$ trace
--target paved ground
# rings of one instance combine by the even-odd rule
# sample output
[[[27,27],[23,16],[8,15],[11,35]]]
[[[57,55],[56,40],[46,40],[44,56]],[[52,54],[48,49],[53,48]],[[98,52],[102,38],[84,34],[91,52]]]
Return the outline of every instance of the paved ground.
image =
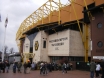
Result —
[[[53,71],[49,73],[47,74],[49,75],[41,75],[39,74],[39,70],[31,71],[30,74],[24,74],[22,70],[22,73],[16,73],[14,74],[11,69],[9,72],[10,73],[0,73],[0,78],[90,78],[90,72],[86,71],[75,70],[69,71],[67,72],[69,73],[64,74],[63,75],[61,71]]]

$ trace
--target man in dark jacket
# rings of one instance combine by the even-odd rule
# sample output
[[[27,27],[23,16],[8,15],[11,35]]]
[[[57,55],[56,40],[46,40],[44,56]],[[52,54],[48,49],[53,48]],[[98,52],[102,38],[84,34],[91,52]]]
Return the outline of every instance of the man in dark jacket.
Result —
[[[27,66],[26,61],[23,66],[24,66],[24,72],[26,75],[26,72]]]
[[[18,69],[18,73],[22,73],[21,72],[22,63],[20,62],[19,61],[17,65]]]
[[[1,74],[2,66],[2,62],[0,62],[0,72]]]
[[[17,66],[15,61],[13,64],[13,73],[16,73],[16,68]]]
[[[10,65],[8,61],[5,62],[6,70],[7,74],[9,71],[9,69]]]
[[[100,78],[104,78],[104,60],[103,58],[101,65],[102,73],[102,77]]]
[[[2,62],[2,68],[4,74],[5,72],[5,62]]]
[[[96,68],[96,64],[93,59],[92,62],[90,64],[90,74],[91,78],[94,78],[94,73]]]
[[[31,65],[30,59],[29,61],[28,59],[27,68],[27,73],[30,73]]]

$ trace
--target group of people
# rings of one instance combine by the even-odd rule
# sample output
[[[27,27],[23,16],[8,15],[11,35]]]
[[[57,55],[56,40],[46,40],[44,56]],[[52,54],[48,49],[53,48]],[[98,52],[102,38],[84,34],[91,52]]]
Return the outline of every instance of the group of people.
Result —
[[[7,72],[8,74],[10,65],[8,61],[4,61],[6,62],[0,62],[0,73],[3,72],[3,73]]]
[[[46,74],[47,76],[48,72],[52,72],[52,70],[60,70],[61,69],[63,74],[68,72],[66,71],[68,70],[72,70],[72,64],[70,63],[63,63],[62,65],[60,64],[53,63],[41,62],[39,68],[40,66],[40,74]],[[103,62],[99,63],[101,62],[97,62],[95,63],[93,59],[90,64],[90,77],[93,78],[94,78],[94,76],[98,77],[97,78],[101,76],[101,78],[104,78],[104,59]],[[34,70],[36,67],[36,63],[32,62],[32,65],[29,59],[27,63],[26,61],[22,66],[22,63],[21,62],[15,63],[17,62],[14,62],[12,68],[13,66],[13,73],[16,73],[17,70],[20,74],[21,72],[21,68],[23,65],[24,69],[24,73],[27,74],[25,73],[30,73],[30,70]],[[6,62],[0,62],[0,74],[2,72],[3,73],[7,72],[8,74],[10,66],[10,65],[8,61],[4,61]],[[94,74],[95,72],[95,75]]]
[[[16,73],[16,68],[18,71],[18,73],[22,73],[21,72],[22,63],[21,62],[15,63],[17,62],[14,62],[12,68],[13,66],[13,73]]]
[[[15,72],[21,73],[21,69],[23,65],[24,68],[24,73],[30,73],[30,70],[34,68],[35,66],[34,61],[31,65],[31,63],[29,59],[28,62],[26,62],[23,64],[20,62],[15,62],[15,60],[13,64],[11,64],[10,65],[8,61],[0,62],[0,73],[4,73],[7,72],[8,74],[10,66],[11,65],[12,69],[13,69],[13,73],[17,73]]]
[[[54,70],[62,70],[62,72],[63,74],[68,72],[66,71],[68,70],[72,70],[72,64],[68,63],[64,63],[61,65],[62,64],[51,63],[43,62],[41,63],[40,64],[40,74],[47,75],[49,73],[47,72],[52,72]]]
[[[9,68],[12,67],[11,69],[13,70],[13,73],[19,72],[17,73],[22,73],[22,66],[25,74],[28,73],[30,73],[31,70],[35,70],[35,69],[38,65],[37,64],[33,62],[31,63],[29,59],[26,63],[25,61],[22,65],[22,62],[18,61],[20,62],[13,62],[15,63],[11,64],[11,67],[8,61],[2,62],[0,62],[0,72],[4,72],[3,73],[7,72],[8,73],[9,72]],[[52,72],[54,70],[62,70],[62,73],[67,73],[67,70],[72,69],[72,64],[67,63],[63,63],[61,66],[61,64],[53,63],[41,62],[39,66],[40,70],[40,74],[46,75],[49,73],[47,72]]]
[[[59,64],[55,63],[53,63],[41,62],[39,66],[40,70],[40,74],[46,74],[47,76],[48,72],[52,72],[54,70],[62,70],[62,72],[63,74],[68,72],[67,71],[67,70],[71,70],[72,68],[72,64],[68,63]],[[23,66],[24,73],[27,74],[25,73],[30,73],[30,70],[36,70],[34,69],[38,67],[38,64],[37,64],[33,62],[31,63],[29,59],[28,61],[23,63],[23,64],[20,62],[14,62],[11,66],[13,70],[13,73],[19,72],[17,73],[22,73],[21,69]],[[4,61],[6,62],[0,62],[0,72],[4,72],[3,73],[7,72],[8,74],[10,66],[10,65],[8,61]]]
[[[13,64],[13,73],[17,73],[16,72],[17,69],[18,73],[21,73],[21,68],[23,65],[24,69],[24,73],[27,74],[25,73],[30,73],[31,65],[31,63],[29,59],[27,63],[26,61],[22,66],[22,63],[20,62],[16,63],[15,61]]]
[[[25,75],[26,73],[30,73],[31,67],[31,63],[29,59],[27,63],[26,62],[23,64],[24,70]]]
[[[46,63],[41,63],[40,66],[40,74],[44,74],[42,75],[47,74],[45,75],[49,74],[47,72],[48,68],[48,64]]]
[[[96,64],[93,59],[90,64],[90,77],[93,78],[94,78],[94,72],[96,77],[97,78],[99,78],[100,77],[100,73],[101,74],[101,78],[104,78],[104,59],[102,63],[97,62]]]

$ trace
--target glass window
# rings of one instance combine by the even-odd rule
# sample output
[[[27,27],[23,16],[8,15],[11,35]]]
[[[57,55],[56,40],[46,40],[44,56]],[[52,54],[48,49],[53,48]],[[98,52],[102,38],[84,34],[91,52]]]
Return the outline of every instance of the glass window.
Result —
[[[43,41],[43,48],[46,48],[46,41]]]
[[[98,23],[97,26],[98,28],[102,28],[102,23]]]
[[[97,45],[100,49],[103,45],[103,42],[99,41],[97,44]]]

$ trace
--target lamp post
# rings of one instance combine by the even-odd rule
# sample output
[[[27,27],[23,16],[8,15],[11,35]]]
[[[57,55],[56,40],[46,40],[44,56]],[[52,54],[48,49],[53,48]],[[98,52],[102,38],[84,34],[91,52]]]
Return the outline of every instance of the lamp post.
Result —
[[[15,57],[15,53],[13,53],[14,55],[14,63],[16,59]]]

